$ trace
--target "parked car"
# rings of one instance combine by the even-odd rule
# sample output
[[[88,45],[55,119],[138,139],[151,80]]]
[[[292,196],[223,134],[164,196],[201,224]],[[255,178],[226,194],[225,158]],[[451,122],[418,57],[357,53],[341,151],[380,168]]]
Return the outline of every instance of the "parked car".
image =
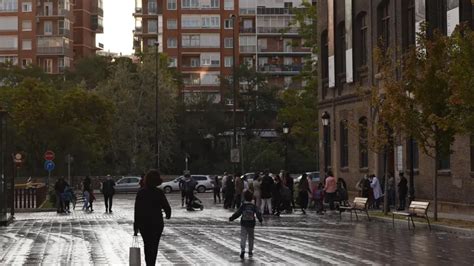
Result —
[[[320,172],[318,171],[315,171],[311,172],[306,172],[306,173],[308,177],[313,182],[320,182]],[[302,177],[302,175],[299,175],[294,181],[295,183],[299,183]]]
[[[137,176],[129,176],[119,179],[116,183],[115,188],[115,192],[118,193],[133,192],[137,192],[140,188],[140,184],[139,184],[141,177]]]
[[[202,193],[206,191],[214,188],[213,180],[213,176],[207,175],[191,175],[192,178],[196,181],[197,181],[196,190],[200,193]],[[166,182],[162,183],[159,187],[159,188],[163,189],[165,193],[169,193],[175,191],[179,191],[179,181],[185,177],[181,176],[173,180]]]
[[[256,176],[256,173],[247,173],[241,176],[241,178],[244,178],[245,177],[248,183],[251,184],[252,184]]]

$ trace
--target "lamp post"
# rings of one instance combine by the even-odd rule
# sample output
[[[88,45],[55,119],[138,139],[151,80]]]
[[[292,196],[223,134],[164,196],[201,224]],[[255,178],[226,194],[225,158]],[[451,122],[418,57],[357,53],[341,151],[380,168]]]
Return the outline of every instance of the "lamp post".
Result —
[[[159,116],[159,89],[158,85],[159,79],[159,53],[158,55],[159,47],[159,42],[155,41],[154,45],[155,45],[155,95],[155,152],[154,150],[155,156],[155,162],[154,166],[156,170],[159,170],[160,166],[159,161],[160,158],[159,153],[160,149],[159,148]]]
[[[232,33],[233,37],[232,38],[233,44],[232,49],[233,67],[232,65],[233,79],[232,77],[233,85],[233,118],[232,116],[233,122],[233,135],[232,148],[234,149],[238,149],[237,144],[236,118],[236,96],[238,83],[236,79],[237,79],[236,74],[236,57],[235,50],[236,44],[235,39],[236,19],[236,15],[232,14],[230,14],[229,18],[232,19],[232,24],[233,28]],[[236,172],[236,165],[234,162],[233,165],[234,175]]]
[[[410,163],[409,184],[409,200],[410,202],[414,200],[415,199],[414,178],[414,139],[412,134],[410,134],[409,141],[409,159]],[[413,101],[415,97],[413,92],[407,91],[406,92],[407,97],[411,100],[410,107],[410,108],[413,113]]]
[[[285,168],[284,168],[286,172],[289,172],[288,165],[288,135],[290,130],[289,126],[286,122],[284,123],[283,124],[283,133],[285,136],[285,163],[284,161]]]
[[[327,175],[328,169],[328,157],[329,153],[328,149],[329,141],[329,130],[330,118],[329,114],[325,111],[322,115],[321,117],[323,128],[324,126],[324,159],[325,166],[324,167],[325,175]]]

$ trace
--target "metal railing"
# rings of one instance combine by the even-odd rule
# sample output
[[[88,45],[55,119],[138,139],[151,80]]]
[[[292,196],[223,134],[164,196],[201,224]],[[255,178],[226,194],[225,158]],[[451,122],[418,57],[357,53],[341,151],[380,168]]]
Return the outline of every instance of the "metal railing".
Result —
[[[257,46],[255,45],[252,45],[248,46],[239,46],[239,51],[242,53],[255,53],[257,49]]]
[[[293,28],[283,27],[258,27],[258,33],[266,33],[279,34],[277,33],[284,34],[297,34],[298,32],[298,28],[292,27]]]
[[[37,47],[37,53],[40,55],[64,55],[66,52],[67,47]]]
[[[283,72],[300,72],[302,69],[302,65],[298,64],[287,65],[283,64],[266,64],[262,66],[259,66],[259,71],[264,72],[274,72],[278,73]]]
[[[46,200],[47,192],[47,187],[45,186],[35,188],[14,188],[14,205],[15,209],[16,209],[39,208],[42,203]]]

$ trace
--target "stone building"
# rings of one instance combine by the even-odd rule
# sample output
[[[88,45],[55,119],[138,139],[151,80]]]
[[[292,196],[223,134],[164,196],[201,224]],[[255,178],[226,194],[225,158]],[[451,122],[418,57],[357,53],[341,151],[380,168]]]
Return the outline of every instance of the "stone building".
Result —
[[[377,85],[377,67],[372,55],[376,46],[396,48],[400,51],[415,44],[416,32],[420,30],[421,23],[426,20],[431,27],[439,29],[446,34],[451,34],[457,24],[466,20],[473,26],[473,2],[469,0],[405,0],[401,1],[389,0],[318,0],[318,32],[320,39],[320,82],[318,90],[319,100],[319,117],[326,116],[329,122],[325,127],[320,120],[321,135],[320,140],[320,169],[330,168],[336,176],[344,178],[347,182],[350,190],[355,191],[355,184],[365,174],[375,174],[381,178],[384,174],[384,154],[376,153],[370,150],[367,143],[367,127],[373,126],[375,115],[368,102],[360,99],[360,88],[370,88]],[[438,191],[441,211],[451,208],[470,210],[474,207],[474,137],[458,136],[452,147],[453,153],[436,164],[439,172]],[[409,155],[413,152],[413,167],[415,195],[417,199],[432,199],[433,191],[433,178],[434,160],[423,153],[416,143],[410,148],[409,141],[399,135],[395,141],[393,151],[388,153],[388,171],[396,175],[400,171],[404,171],[408,179],[411,160]]]

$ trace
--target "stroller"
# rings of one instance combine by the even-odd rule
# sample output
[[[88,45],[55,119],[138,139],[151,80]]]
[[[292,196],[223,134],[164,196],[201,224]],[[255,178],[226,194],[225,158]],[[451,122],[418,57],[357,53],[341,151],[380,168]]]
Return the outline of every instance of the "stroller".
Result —
[[[202,211],[204,208],[202,201],[193,194],[193,196],[190,200],[190,206],[188,208],[189,211],[193,211],[198,210],[198,209]]]

